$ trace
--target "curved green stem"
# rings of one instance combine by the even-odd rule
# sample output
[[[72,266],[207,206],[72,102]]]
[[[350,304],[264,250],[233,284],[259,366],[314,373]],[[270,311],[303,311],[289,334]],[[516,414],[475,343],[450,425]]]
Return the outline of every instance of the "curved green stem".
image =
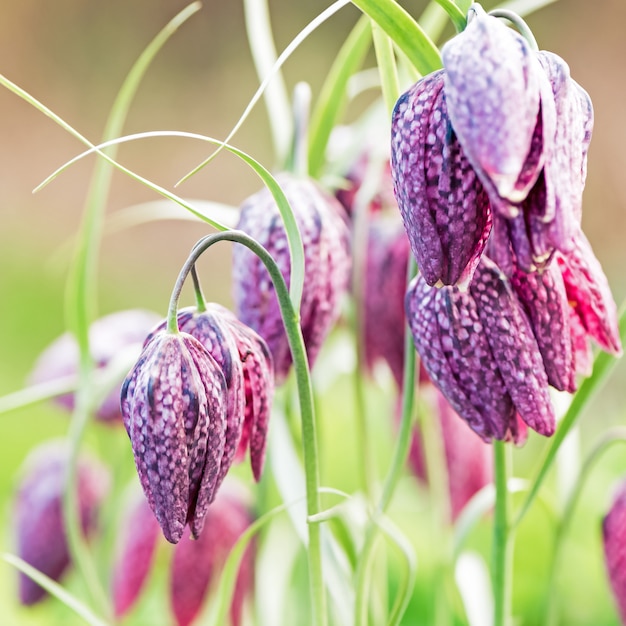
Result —
[[[196,307],[198,312],[202,312],[206,311],[206,302],[201,286],[195,265],[191,268],[191,274],[194,288],[194,292],[196,301]]]
[[[566,502],[560,522],[556,529],[553,553],[546,588],[546,618],[545,623],[549,625],[557,623],[557,602],[558,596],[555,592],[555,579],[558,572],[562,554],[562,547],[573,517],[574,511],[586,481],[589,476],[594,465],[609,448],[618,443],[626,443],[626,427],[615,427],[604,434],[592,449],[582,466],[576,482]]]
[[[410,330],[406,327],[405,332],[405,348],[402,399],[402,417],[391,464],[385,479],[380,499],[367,525],[363,547],[358,561],[356,573],[356,593],[355,626],[367,626],[368,586],[368,576],[376,545],[379,538],[379,531],[378,521],[386,511],[390,503],[407,458],[410,446],[415,390],[416,355]],[[412,278],[416,271],[415,262],[411,256],[408,271],[408,281]]]
[[[539,48],[538,44],[531,30],[524,20],[518,15],[512,11],[505,9],[494,9],[488,13],[491,16],[505,19],[515,26],[516,29],[528,43],[534,52],[538,52]]]
[[[280,270],[271,255],[256,241],[242,231],[233,230],[212,234],[200,240],[195,246],[180,272],[172,293],[168,310],[168,331],[176,328],[176,313],[178,300],[185,280],[200,256],[210,247],[220,241],[229,241],[242,244],[258,256],[267,270],[274,286],[293,360],[300,406],[307,506],[307,517],[317,516],[321,509],[319,486],[320,485],[315,414],[313,400],[313,395],[306,351],[300,325],[299,315],[291,302],[289,291]],[[313,612],[313,623],[319,626],[324,626],[327,622],[326,600],[322,570],[321,541],[321,529],[319,524],[308,524],[309,543],[308,548],[308,560]]]
[[[517,527],[534,501],[563,441],[580,416],[583,410],[589,401],[601,386],[615,366],[618,360],[615,356],[602,352],[595,358],[592,375],[583,381],[573,399],[553,438],[530,491],[514,520],[512,526]],[[619,325],[620,339],[622,344],[626,343],[626,302],[620,307]]]
[[[494,472],[496,496],[494,514],[492,569],[494,600],[494,626],[507,626],[511,615],[512,551],[513,544],[509,524],[509,506],[508,477],[510,473],[511,454],[510,445],[502,441],[493,440],[494,454]]]

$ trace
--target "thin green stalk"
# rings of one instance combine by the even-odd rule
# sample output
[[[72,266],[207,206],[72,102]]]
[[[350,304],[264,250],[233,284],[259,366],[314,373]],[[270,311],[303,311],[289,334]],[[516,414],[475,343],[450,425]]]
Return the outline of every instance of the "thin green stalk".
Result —
[[[300,406],[307,506],[307,517],[315,516],[321,511],[319,468],[316,426],[312,387],[305,346],[301,330],[299,316],[291,301],[288,288],[278,266],[270,254],[260,244],[243,232],[234,230],[209,235],[198,242],[181,270],[173,290],[168,310],[168,330],[176,329],[176,314],[178,301],[185,279],[201,255],[211,246],[220,241],[230,241],[244,245],[260,258],[266,268],[273,283],[293,359]],[[313,612],[313,623],[317,626],[325,626],[327,619],[326,599],[322,568],[321,543],[321,529],[320,524],[309,524],[308,562]]]
[[[95,317],[99,250],[112,171],[108,163],[98,159],[93,175],[82,220],[75,257],[67,283],[66,314],[69,329],[75,335],[79,349],[79,383],[73,415],[68,434],[69,450],[68,468],[63,503],[63,512],[69,551],[88,587],[91,596],[97,607],[106,615],[110,615],[110,603],[97,574],[96,568],[81,530],[77,493],[77,465],[82,436],[90,417],[92,407],[91,390],[94,367],[89,346],[89,327]],[[178,14],[149,44],[133,66],[121,88],[111,110],[104,133],[105,142],[121,132],[131,102],[142,78],[155,55],[181,24],[200,8],[199,3],[194,3]],[[115,147],[108,150],[114,159]]]
[[[509,524],[509,494],[507,482],[510,474],[511,456],[510,445],[502,441],[493,440],[494,460],[494,474],[496,495],[494,513],[492,564],[492,570],[494,601],[494,626],[506,626],[510,623],[511,607],[512,573],[512,550],[513,546],[511,530]]]
[[[201,286],[195,265],[191,268],[191,274],[193,283],[194,291],[196,302],[196,307],[198,312],[206,312],[206,302]]]
[[[618,362],[618,357],[600,351],[595,360],[592,374],[581,384],[555,434],[530,490],[526,498],[514,520],[512,526],[517,527],[534,501],[555,459],[559,448],[569,432],[578,420],[583,410],[595,393],[599,390],[606,379]],[[620,307],[619,324],[619,330],[621,343],[626,344],[626,302]]]
[[[511,23],[515,28],[529,44],[531,48],[534,52],[538,52],[539,48],[538,44],[531,30],[524,20],[517,14],[512,11],[505,9],[495,9],[489,12],[491,16],[505,19]]]
[[[594,446],[582,466],[578,475],[577,480],[566,502],[560,522],[555,530],[554,549],[547,582],[545,602],[547,606],[545,624],[552,626],[558,624],[558,596],[556,592],[556,577],[561,562],[564,540],[569,530],[573,518],[574,512],[583,488],[595,464],[609,448],[618,443],[626,443],[626,427],[615,427],[606,432]]]
[[[40,402],[58,397],[75,391],[78,384],[77,377],[72,375],[38,384],[27,387],[0,397],[0,415],[31,406]]]
[[[383,97],[387,111],[392,112],[400,92],[398,77],[394,52],[392,40],[381,28],[376,22],[372,21],[372,34],[381,83]]]
[[[405,330],[405,347],[401,421],[390,466],[384,482],[382,492],[377,505],[367,525],[363,547],[358,561],[356,573],[356,595],[355,626],[367,626],[368,586],[368,576],[374,553],[379,537],[379,531],[378,521],[385,513],[390,503],[408,456],[410,445],[413,420],[413,408],[415,392],[415,382],[416,356],[411,333],[407,326]],[[411,258],[409,264],[407,280],[411,279],[416,271],[415,261]]]

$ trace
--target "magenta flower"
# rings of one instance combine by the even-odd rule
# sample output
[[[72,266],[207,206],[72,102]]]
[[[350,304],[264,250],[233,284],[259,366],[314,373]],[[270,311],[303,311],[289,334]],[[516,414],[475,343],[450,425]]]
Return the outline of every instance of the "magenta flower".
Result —
[[[147,334],[161,320],[158,315],[149,311],[139,310],[127,310],[110,314],[99,319],[92,324],[89,333],[91,355],[98,368],[105,368],[111,360],[125,350],[136,346],[138,351]],[[74,336],[66,332],[43,351],[39,357],[29,378],[30,383],[37,384],[77,375],[79,354]],[[96,418],[106,423],[121,423],[122,419],[120,410],[119,399],[121,383],[110,392],[96,411]],[[57,397],[57,403],[71,411],[74,405],[73,394]]]
[[[616,494],[610,509],[603,521],[603,538],[605,563],[612,591],[618,608],[622,623],[626,623],[626,485],[622,484]]]
[[[178,626],[188,626],[198,614],[211,585],[217,581],[228,555],[236,542],[252,521],[252,517],[246,504],[236,489],[222,489],[207,515],[204,530],[195,542],[185,536],[176,547],[172,562],[170,593],[173,612]],[[230,620],[232,626],[241,626],[244,602],[254,587],[254,550],[251,544],[244,554],[238,575],[231,605]]]
[[[406,297],[407,316],[417,350],[430,377],[460,416],[485,440],[518,438],[517,412],[528,426],[544,435],[552,435],[555,427],[555,416],[548,392],[548,380],[541,352],[528,317],[508,280],[493,262],[484,257],[468,290],[462,291],[455,287],[432,288],[421,276],[412,282]]]
[[[177,543],[183,535],[185,525],[189,523],[192,535],[197,538],[202,529],[209,504],[214,497],[225,445],[227,398],[227,390],[224,376],[217,362],[199,341],[187,333],[160,332],[152,336],[145,346],[137,363],[127,377],[122,388],[121,401],[124,424],[130,438],[139,479],[152,509],[168,542]]]
[[[313,365],[323,342],[339,315],[342,296],[347,289],[350,275],[349,232],[343,209],[336,199],[322,191],[312,180],[281,174],[278,180],[294,212],[303,241],[305,256],[305,280],[300,313],[302,330],[310,365]],[[292,362],[290,351],[273,285],[266,269],[258,257],[241,245],[233,248],[234,299],[238,318],[258,333],[267,343],[273,358],[277,380],[282,380],[286,377]],[[290,278],[290,263],[286,235],[279,211],[270,192],[264,189],[243,202],[238,227],[262,244],[274,258],[288,285]]]
[[[365,358],[367,366],[371,370],[377,360],[382,359],[389,365],[399,390],[402,385],[404,362],[404,346],[405,322],[404,301],[409,254],[409,243],[401,221],[397,218],[397,214],[386,214],[381,212],[370,216],[369,225],[367,257],[363,288],[363,329]]]
[[[159,535],[159,525],[146,498],[142,494],[138,494],[124,520],[116,549],[116,556],[113,568],[112,583],[112,595],[114,614],[118,620],[128,613],[137,601],[152,567],[154,554]]]
[[[62,500],[65,488],[69,450],[63,443],[53,442],[41,445],[31,452],[25,461],[15,503],[14,524],[18,556],[31,565],[57,582],[70,564],[70,555],[66,537]],[[85,536],[91,536],[96,529],[98,509],[108,490],[109,476],[106,468],[89,456],[81,454],[77,467],[77,498],[79,507],[81,528]],[[25,574],[19,574],[19,594],[21,603],[25,605],[35,604],[45,597],[46,591]]]

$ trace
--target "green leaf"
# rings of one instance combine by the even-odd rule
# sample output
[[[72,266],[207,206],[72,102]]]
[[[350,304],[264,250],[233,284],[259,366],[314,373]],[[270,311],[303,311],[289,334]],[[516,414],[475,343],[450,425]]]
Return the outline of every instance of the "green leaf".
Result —
[[[378,25],[374,23],[372,29],[377,62],[380,76],[383,98],[387,110],[390,116],[400,93],[399,82],[393,46],[390,37],[383,32]]]
[[[357,23],[340,49],[320,91],[315,107],[312,113],[309,134],[309,171],[311,176],[315,178],[319,176],[324,160],[327,143],[333,128],[343,112],[347,101],[347,89],[350,78],[354,75],[361,65],[369,48],[371,40],[370,20],[364,15]]]
[[[354,4],[378,24],[404,53],[420,74],[425,75],[441,68],[441,61],[439,50],[413,18],[394,0],[351,0]]]
[[[436,0],[441,7],[445,10],[453,24],[458,34],[466,28],[466,17],[468,6],[464,13],[452,0]]]
[[[74,163],[94,152],[102,155],[111,163],[132,177],[139,180],[162,195],[182,206],[201,219],[213,225],[220,230],[225,231],[229,229],[188,205],[180,198],[174,194],[138,176],[103,153],[103,149],[109,146],[145,138],[164,137],[182,137],[195,139],[222,146],[250,166],[266,186],[273,196],[283,220],[287,236],[291,260],[290,296],[294,307],[298,312],[302,293],[304,278],[304,252],[301,238],[293,212],[279,184],[267,169],[252,157],[246,153],[217,139],[198,134],[179,131],[151,131],[144,133],[138,133],[118,138],[93,147],[70,160],[55,171],[39,186],[40,188],[49,182]]]
[[[5,562],[11,565],[29,577],[35,582],[92,626],[107,626],[107,622],[96,615],[83,603],[67,591],[59,584],[15,555],[3,553],[0,556]]]

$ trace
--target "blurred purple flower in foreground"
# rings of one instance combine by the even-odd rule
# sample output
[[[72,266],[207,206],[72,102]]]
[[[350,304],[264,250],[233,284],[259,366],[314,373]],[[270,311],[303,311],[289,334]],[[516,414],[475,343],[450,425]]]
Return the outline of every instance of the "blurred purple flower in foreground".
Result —
[[[147,334],[161,320],[158,315],[149,311],[139,310],[127,310],[110,314],[95,321],[90,327],[89,336],[91,355],[97,367],[103,369],[117,356],[123,351],[136,346],[138,351]],[[65,333],[44,350],[38,359],[29,378],[31,384],[42,383],[77,375],[79,355],[75,338],[71,333]],[[97,419],[107,423],[122,423],[119,400],[121,381],[120,375],[120,384],[109,393],[98,408],[96,414]],[[58,397],[56,401],[69,410],[73,410],[74,400],[72,393]]]
[[[626,483],[623,483],[619,488],[613,500],[612,506],[603,521],[603,538],[605,562],[612,591],[618,608],[622,623],[626,624]]]
[[[252,521],[245,493],[237,483],[227,480],[210,508],[205,520],[204,529],[196,541],[185,535],[174,549],[171,565],[170,600],[177,626],[186,626],[192,622],[200,611],[211,586],[220,576],[226,559],[237,540]],[[125,518],[123,531],[118,546],[112,582],[113,605],[116,617],[120,618],[127,614],[137,602],[143,587],[150,573],[157,544],[159,527],[145,498],[139,497]],[[246,597],[252,592],[254,584],[254,548],[251,544],[245,551],[238,574],[232,600],[230,614],[232,626],[241,625],[243,608]]]
[[[313,180],[282,174],[277,178],[293,211],[302,238],[305,257],[305,274],[300,314],[302,331],[310,366],[314,363],[322,344],[339,315],[342,297],[348,286],[350,275],[350,235],[343,208],[335,198],[323,191]],[[288,373],[292,362],[290,351],[273,285],[265,267],[259,258],[243,246],[235,246],[233,250],[233,280],[237,317],[261,335],[268,345],[273,358],[277,380],[282,381]],[[281,216],[271,193],[265,188],[242,203],[238,228],[254,238],[267,249],[278,265],[288,286],[291,272],[287,238]]]
[[[69,448],[62,442],[48,442],[34,449],[25,460],[15,503],[14,524],[17,546],[17,554],[25,561],[52,579],[58,581],[71,562],[67,543],[62,501],[65,489]],[[79,457],[77,468],[77,499],[80,515],[80,523],[83,533],[88,537],[96,528],[98,509],[108,490],[110,480],[106,468],[89,456],[84,454]],[[21,604],[32,605],[45,597],[46,591],[26,575],[19,573],[19,593]]]

